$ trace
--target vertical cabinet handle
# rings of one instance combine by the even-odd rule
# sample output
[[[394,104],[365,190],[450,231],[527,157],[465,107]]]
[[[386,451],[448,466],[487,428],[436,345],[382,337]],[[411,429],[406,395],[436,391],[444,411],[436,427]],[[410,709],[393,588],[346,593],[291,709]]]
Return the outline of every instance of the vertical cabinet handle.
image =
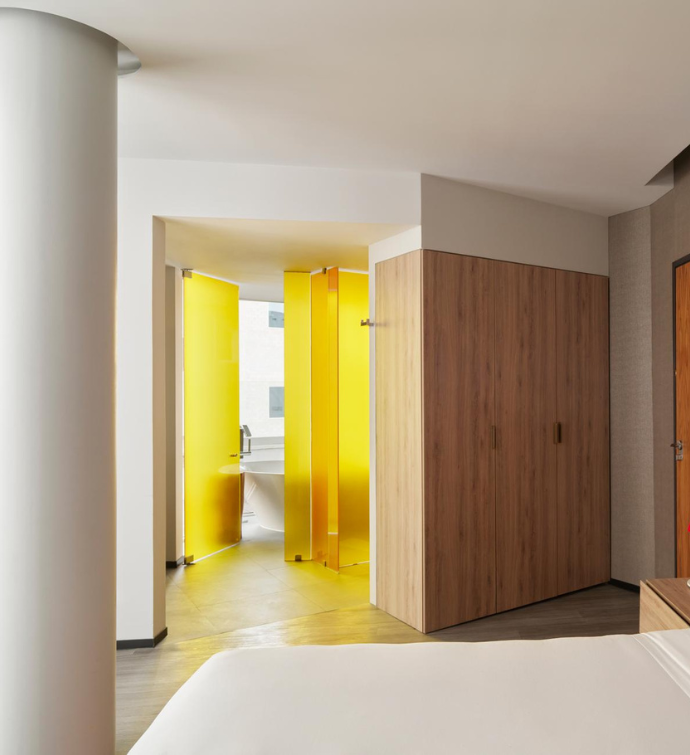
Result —
[[[492,450],[495,450],[497,446],[497,429],[495,425],[491,425],[491,431],[490,435],[491,439],[490,441]]]
[[[562,439],[561,422],[555,422],[553,426],[553,440],[554,444],[558,444],[562,443]]]

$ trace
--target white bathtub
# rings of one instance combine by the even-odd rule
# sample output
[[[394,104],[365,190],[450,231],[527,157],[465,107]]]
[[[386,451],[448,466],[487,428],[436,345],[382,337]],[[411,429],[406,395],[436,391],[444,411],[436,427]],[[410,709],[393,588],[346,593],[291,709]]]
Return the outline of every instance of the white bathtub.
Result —
[[[284,532],[284,461],[279,459],[274,461],[242,461],[240,468],[244,475],[244,493],[245,503],[250,505],[257,517],[259,525],[270,530]]]

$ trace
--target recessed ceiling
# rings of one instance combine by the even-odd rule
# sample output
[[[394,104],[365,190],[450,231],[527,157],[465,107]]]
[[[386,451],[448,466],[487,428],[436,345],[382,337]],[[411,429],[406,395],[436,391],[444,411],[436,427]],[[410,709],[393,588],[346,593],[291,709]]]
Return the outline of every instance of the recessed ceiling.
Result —
[[[644,184],[690,143],[690,3],[685,0],[389,0],[350,0],[338,3],[321,0],[98,0],[36,0],[18,5],[58,13],[102,29],[130,47],[141,59],[144,69],[120,83],[120,151],[123,156],[191,160],[415,171],[440,175],[604,214],[614,213],[652,202],[664,189]]]
[[[309,272],[326,267],[338,267],[353,270],[368,271],[368,245],[410,229],[405,225],[365,224],[319,222],[178,218],[163,218],[166,226],[166,259],[169,264],[240,283],[240,298],[265,301],[283,301],[283,271]]]

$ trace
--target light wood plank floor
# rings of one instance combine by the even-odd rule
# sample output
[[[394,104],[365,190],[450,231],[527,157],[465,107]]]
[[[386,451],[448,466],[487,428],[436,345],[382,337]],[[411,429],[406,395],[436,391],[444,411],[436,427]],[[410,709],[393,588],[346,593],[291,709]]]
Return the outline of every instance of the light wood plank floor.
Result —
[[[639,595],[610,585],[605,585],[434,633],[426,636],[368,604],[344,608],[180,642],[166,642],[151,650],[118,651],[118,731],[117,754],[124,755],[142,734],[172,695],[201,664],[216,652],[232,648],[312,644],[395,643],[434,641],[475,641],[517,639],[543,639],[562,636],[586,636],[637,632]]]
[[[267,531],[255,523],[243,523],[243,539],[238,545],[191,566],[168,570],[166,593],[166,614],[168,633],[165,644],[262,625],[359,605],[369,600],[369,563],[346,567],[337,574],[314,562],[284,562],[284,533]]]

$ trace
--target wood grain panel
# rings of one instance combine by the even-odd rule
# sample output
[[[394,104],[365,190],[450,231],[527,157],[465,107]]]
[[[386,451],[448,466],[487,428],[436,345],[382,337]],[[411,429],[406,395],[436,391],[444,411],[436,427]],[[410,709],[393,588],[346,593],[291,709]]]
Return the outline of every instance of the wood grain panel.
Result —
[[[689,581],[685,578],[663,578],[657,579],[647,580],[647,584],[653,590],[690,625],[690,588],[687,583]]]
[[[640,586],[640,618],[639,629],[640,633],[677,629],[689,629],[690,625],[680,616],[646,583],[642,582]]]
[[[437,252],[423,251],[424,510],[425,524],[425,608],[424,631],[431,631],[492,614],[496,611],[495,563],[495,451],[491,449],[491,429],[494,422],[494,287],[491,261]]]
[[[558,592],[565,593],[608,581],[610,577],[609,381],[608,279],[600,276],[560,271],[556,271],[556,300],[558,421],[562,424],[561,442],[558,446]]]
[[[675,268],[675,298],[676,302],[675,323],[675,375],[676,407],[676,439],[681,439],[686,446],[683,460],[676,462],[676,576],[690,578],[690,263]]]
[[[380,608],[419,630],[423,628],[423,565],[422,455],[421,277],[421,250],[376,264],[375,354],[376,392],[376,433],[377,557],[377,603]]]
[[[553,426],[556,419],[556,377],[555,270],[530,266],[495,262],[496,288],[496,413],[498,432],[496,479],[496,496],[497,610],[502,611],[554,596],[557,592],[557,477],[556,446],[553,439]]]

